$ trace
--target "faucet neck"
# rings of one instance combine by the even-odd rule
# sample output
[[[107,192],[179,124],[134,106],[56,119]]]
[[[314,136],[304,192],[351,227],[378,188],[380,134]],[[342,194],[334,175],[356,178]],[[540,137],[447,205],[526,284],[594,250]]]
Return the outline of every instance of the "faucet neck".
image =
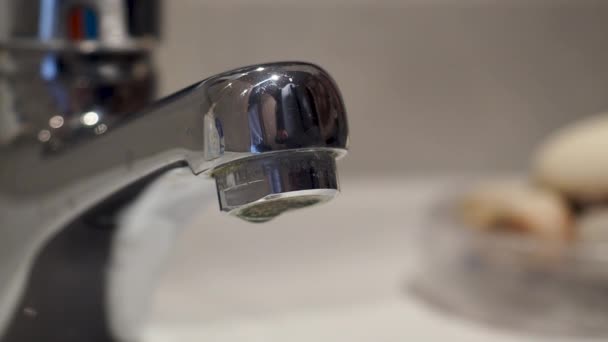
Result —
[[[25,279],[30,262],[45,243],[82,214],[100,202],[140,179],[168,168],[186,168],[191,177],[201,174],[213,176],[216,169],[221,171],[220,189],[225,195],[244,196],[234,185],[243,183],[251,162],[255,164],[265,188],[248,187],[245,203],[238,198],[225,198],[221,205],[228,209],[247,204],[246,211],[239,211],[238,215],[247,219],[256,220],[272,218],[285,210],[306,206],[332,197],[338,190],[334,158],[345,154],[348,144],[348,128],[345,109],[338,89],[333,80],[325,71],[314,65],[297,62],[283,62],[239,68],[204,80],[160,101],[148,109],[111,121],[105,121],[106,113],[90,110],[78,113],[75,121],[68,121],[45,108],[33,113],[33,117],[40,118],[40,125],[30,125],[25,120],[16,120],[15,134],[0,142],[0,225],[3,235],[0,248],[6,257],[0,258],[0,316],[15,303],[10,301],[21,281]],[[25,77],[25,74],[0,74],[0,87],[11,87],[11,77]],[[20,111],[0,111],[0,118],[10,118]],[[62,135],[57,132],[63,128],[68,130]]]

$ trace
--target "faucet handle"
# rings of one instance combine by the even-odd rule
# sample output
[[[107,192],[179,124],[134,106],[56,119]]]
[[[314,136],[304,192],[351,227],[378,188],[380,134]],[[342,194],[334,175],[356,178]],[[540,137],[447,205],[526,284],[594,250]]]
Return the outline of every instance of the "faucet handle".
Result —
[[[103,50],[122,51],[145,50],[150,49],[159,36],[159,0],[0,0],[3,10],[0,19],[0,44],[10,47],[24,47],[64,49],[69,48],[87,52]]]

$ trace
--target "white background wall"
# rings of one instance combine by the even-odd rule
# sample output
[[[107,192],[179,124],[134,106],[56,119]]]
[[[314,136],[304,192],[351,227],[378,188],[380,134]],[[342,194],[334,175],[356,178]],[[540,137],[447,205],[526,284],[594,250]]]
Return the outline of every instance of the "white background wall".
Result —
[[[450,170],[513,169],[524,167],[531,149],[542,136],[570,120],[608,108],[608,1],[508,1],[446,1],[410,1],[332,0],[328,1],[212,0],[165,0],[165,23],[164,40],[157,57],[162,75],[162,92],[167,93],[225,69],[253,63],[283,60],[303,60],[318,63],[329,71],[341,86],[349,114],[352,136],[352,152],[343,163],[341,173],[356,175],[376,173],[403,175]]]

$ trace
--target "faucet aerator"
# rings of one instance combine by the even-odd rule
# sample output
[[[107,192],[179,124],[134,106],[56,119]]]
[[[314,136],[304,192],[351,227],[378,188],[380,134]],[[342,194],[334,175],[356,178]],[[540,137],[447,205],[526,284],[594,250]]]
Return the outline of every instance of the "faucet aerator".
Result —
[[[212,172],[216,182],[220,209],[247,221],[254,222],[266,222],[287,211],[302,208],[329,201],[339,193],[339,186],[336,172],[335,153],[330,150],[320,149],[302,151],[270,153],[231,162],[219,167]]]

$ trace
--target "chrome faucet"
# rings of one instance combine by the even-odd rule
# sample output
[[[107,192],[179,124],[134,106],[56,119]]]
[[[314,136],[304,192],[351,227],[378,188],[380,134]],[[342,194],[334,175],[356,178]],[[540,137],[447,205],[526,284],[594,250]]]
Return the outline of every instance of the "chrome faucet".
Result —
[[[297,62],[262,64],[236,69],[206,79],[154,103],[155,75],[150,56],[157,36],[158,1],[129,0],[2,0],[0,10],[7,14],[4,31],[0,37],[0,341],[113,341],[131,338],[111,327],[107,318],[108,277],[112,238],[121,228],[117,219],[126,208],[141,200],[141,193],[170,172],[184,180],[180,187],[198,189],[198,183],[210,177],[215,180],[220,209],[251,222],[264,222],[286,211],[330,200],[339,192],[335,160],[346,153],[348,142],[347,116],[339,91],[331,77],[316,65]]]

